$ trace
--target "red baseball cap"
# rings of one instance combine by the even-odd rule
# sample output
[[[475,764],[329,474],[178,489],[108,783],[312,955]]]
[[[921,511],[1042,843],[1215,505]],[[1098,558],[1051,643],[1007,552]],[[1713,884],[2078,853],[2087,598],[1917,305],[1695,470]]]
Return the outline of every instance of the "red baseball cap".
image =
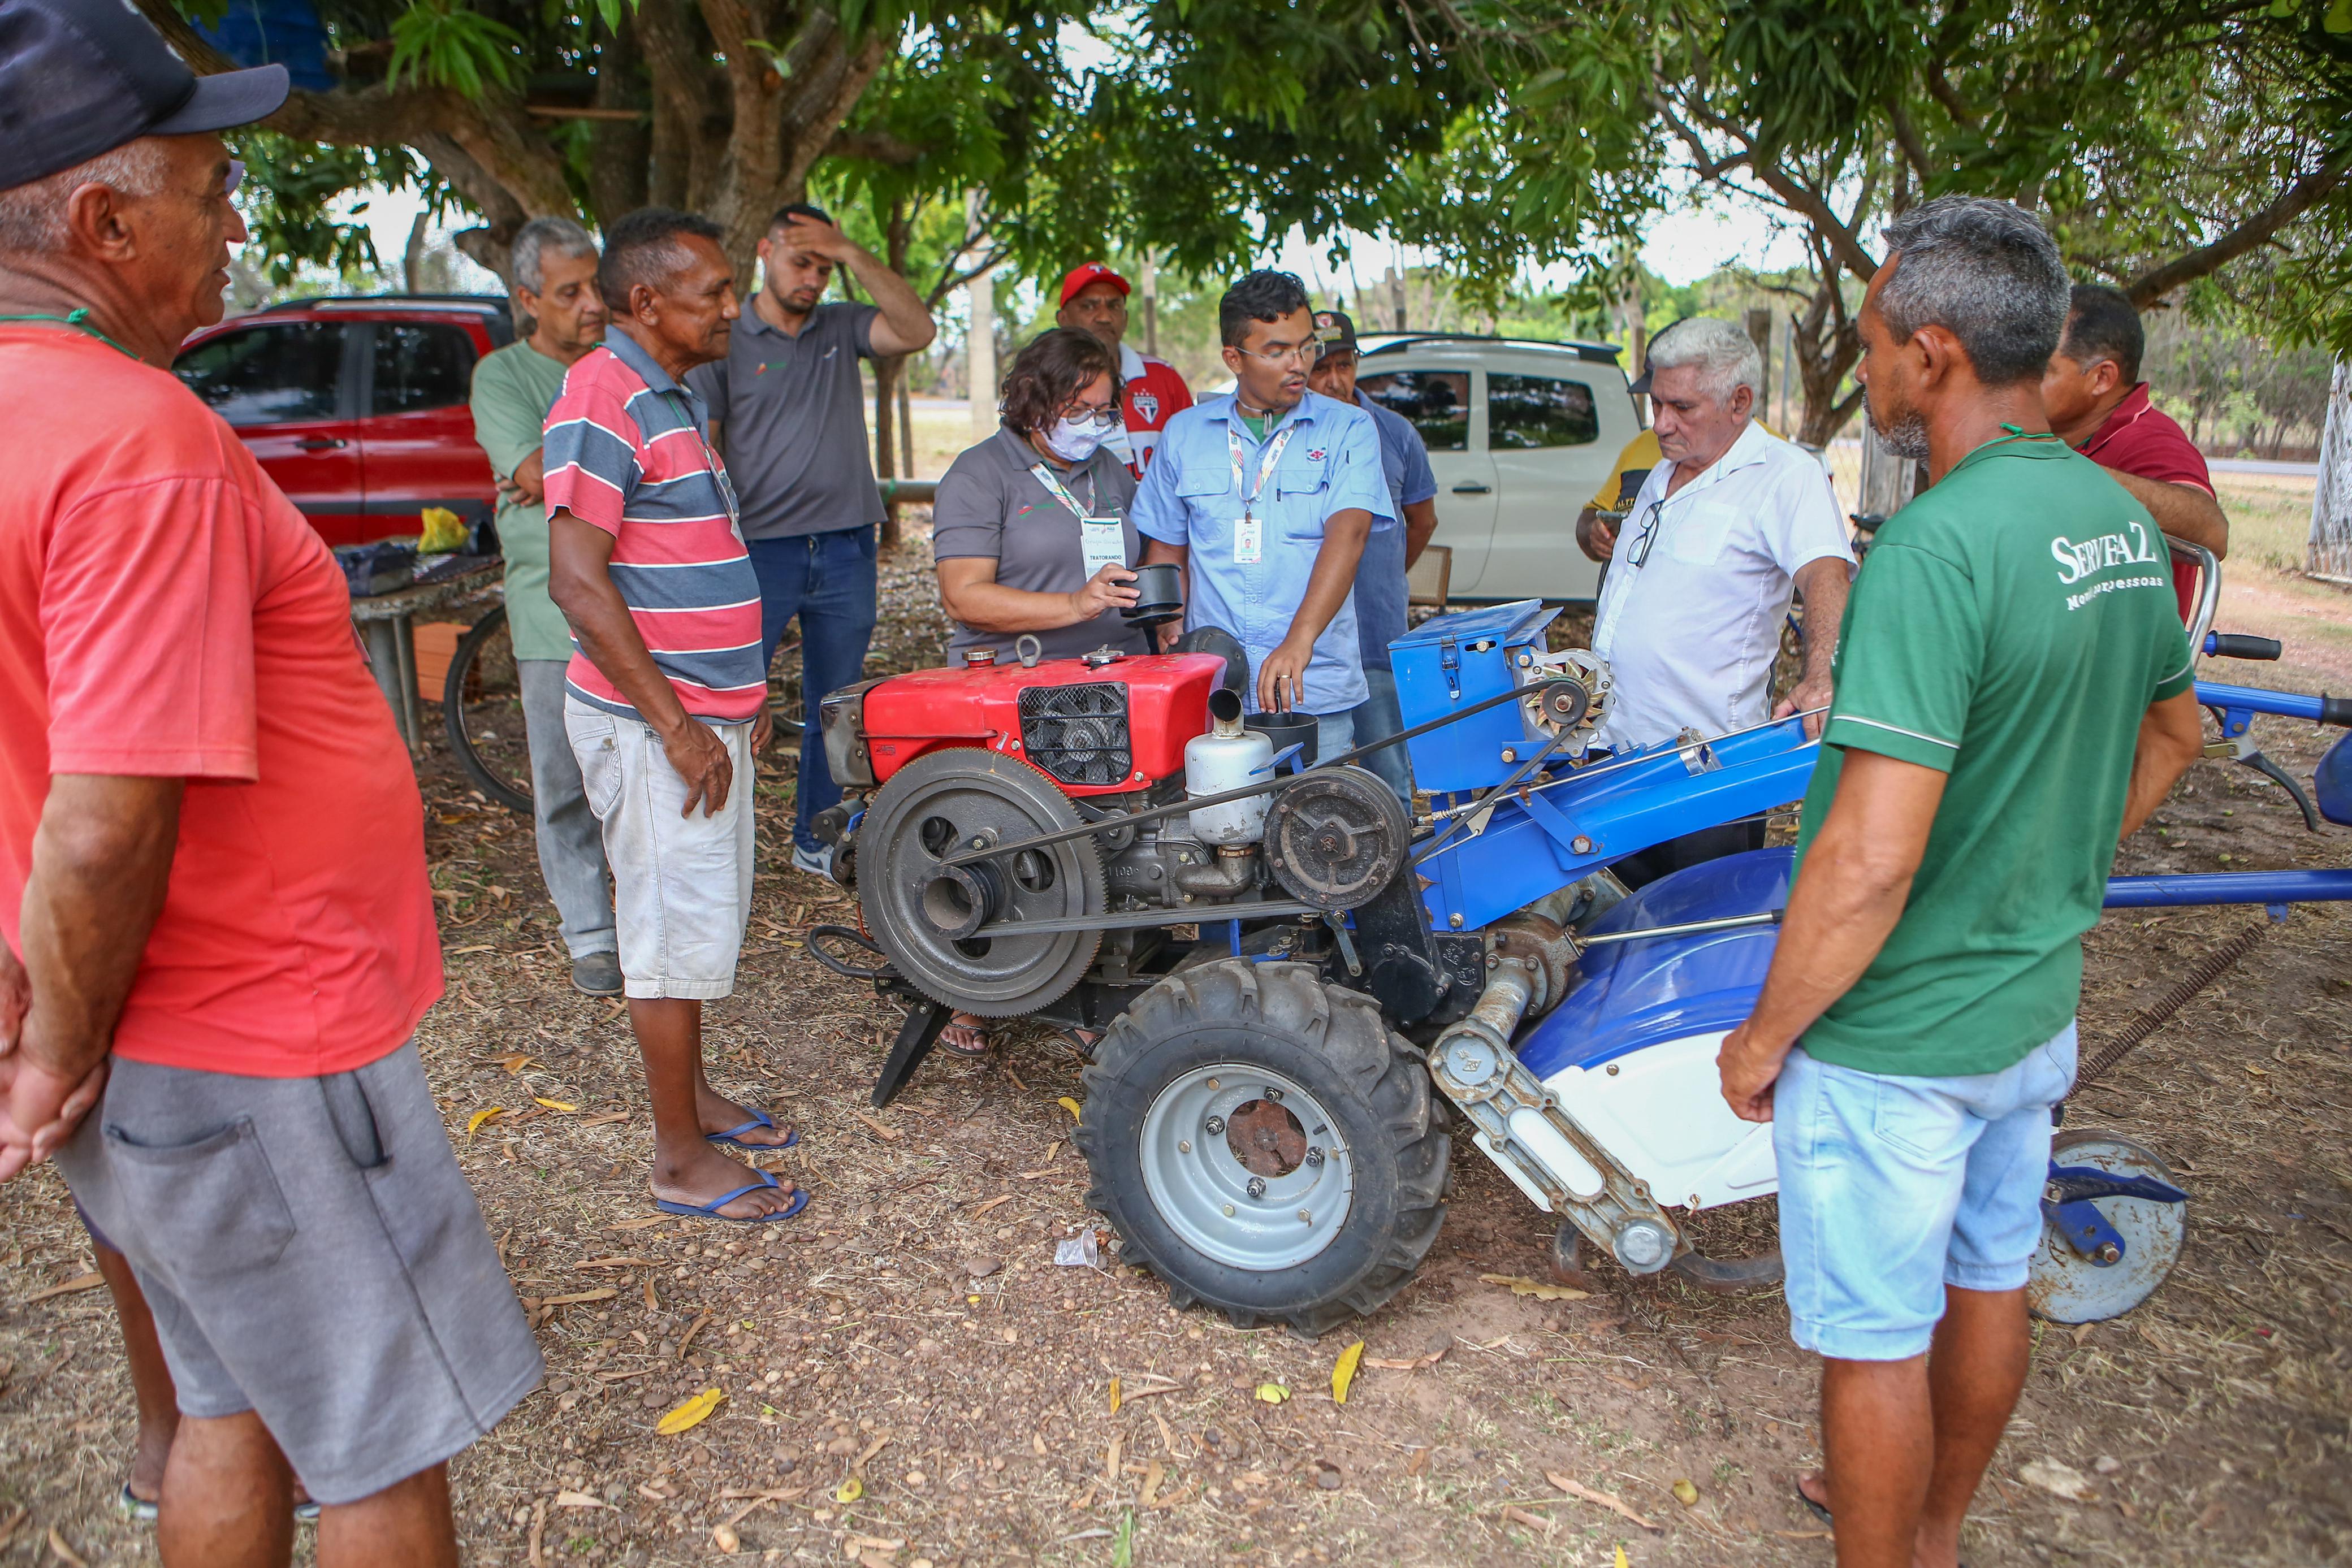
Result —
[[[1126,278],[1103,262],[1089,262],[1071,269],[1063,279],[1058,304],[1066,306],[1076,294],[1094,282],[1106,281],[1115,286],[1122,297],[1131,293],[1131,287]]]

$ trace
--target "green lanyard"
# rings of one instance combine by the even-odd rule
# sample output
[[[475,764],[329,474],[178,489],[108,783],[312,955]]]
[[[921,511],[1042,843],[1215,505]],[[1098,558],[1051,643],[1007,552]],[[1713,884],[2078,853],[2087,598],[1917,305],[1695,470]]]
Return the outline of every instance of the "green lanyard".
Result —
[[[144,362],[137,353],[87,321],[90,311],[86,308],[78,308],[64,315],[46,313],[0,314],[0,323],[51,322],[66,326],[97,339],[133,360]]]

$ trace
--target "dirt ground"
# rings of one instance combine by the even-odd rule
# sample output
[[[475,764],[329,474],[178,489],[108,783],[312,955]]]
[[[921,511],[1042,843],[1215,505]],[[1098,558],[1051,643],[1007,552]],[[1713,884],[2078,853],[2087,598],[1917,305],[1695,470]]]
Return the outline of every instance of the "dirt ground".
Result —
[[[896,1011],[806,957],[805,927],[849,912],[838,893],[788,868],[791,760],[778,753],[764,778],[758,900],[738,995],[709,1011],[711,1072],[725,1091],[792,1118],[805,1140],[775,1166],[814,1194],[802,1220],[761,1230],[648,1218],[649,1125],[622,1009],[573,993],[536,875],[528,822],[481,804],[438,754],[423,768],[449,986],[420,1039],[452,1137],[542,1340],[549,1381],[454,1469],[466,1557],[478,1564],[672,1564],[740,1558],[882,1565],[1399,1563],[1659,1563],[1826,1564],[1830,1542],[1790,1496],[1791,1476],[1818,1458],[1812,1363],[1790,1346],[1780,1296],[1705,1297],[1669,1277],[1568,1301],[1521,1297],[1481,1276],[1543,1276],[1551,1227],[1463,1142],[1446,1226],[1421,1276],[1374,1319],[1312,1343],[1171,1309],[1156,1281],[1128,1267],[1056,1268],[1054,1244],[1092,1225],[1063,1098],[1079,1092],[1075,1051],[1033,1029],[980,1064],[936,1057],[886,1113],[865,1102]],[[2119,1322],[2039,1333],[2029,1388],[1964,1543],[1976,1568],[2032,1563],[2308,1563],[2352,1561],[2352,914],[2304,907],[2071,1108],[2069,1125],[2109,1128],[2158,1149],[2193,1194],[2187,1256],[2156,1299]],[[0,1563],[149,1563],[152,1535],[113,1512],[133,1435],[112,1312],[56,1176],[39,1172],[0,1199]],[[2208,762],[2120,855],[2123,872],[2347,864],[2346,830],[2309,836],[2278,789],[2246,770]],[[2092,936],[2083,1012],[2086,1039],[2116,1031],[2183,967],[2263,914],[2224,909],[2110,916]],[[876,668],[932,663],[941,639],[918,538],[887,564],[894,607]],[[2281,666],[2214,673],[2304,690],[2348,686],[2341,644],[2323,633]],[[2307,600],[2249,569],[2243,631],[2255,620],[2352,622],[2352,599]],[[2309,727],[2263,720],[2261,743],[2305,779],[2326,739]],[[1706,1218],[1717,1250],[1769,1237],[1769,1204]],[[661,1415],[706,1388],[725,1396],[713,1416],[678,1436],[656,1433]],[[2059,1460],[2088,1479],[2079,1501],[2021,1480],[2034,1460]],[[1332,1398],[1334,1361],[1360,1336],[1368,1357],[1344,1406]]]

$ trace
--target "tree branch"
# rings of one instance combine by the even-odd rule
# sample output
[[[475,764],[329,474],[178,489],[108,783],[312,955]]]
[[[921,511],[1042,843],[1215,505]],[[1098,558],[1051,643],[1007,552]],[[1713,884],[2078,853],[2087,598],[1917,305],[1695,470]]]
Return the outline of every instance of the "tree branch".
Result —
[[[1927,64],[1923,78],[1929,94],[1957,123],[1972,131],[1981,131],[1982,118],[1969,109],[1949,80],[1941,59],[1931,59]]]
[[[2347,148],[2300,178],[2269,205],[2222,237],[2142,274],[2123,290],[2135,306],[2144,310],[2178,287],[2210,274],[2263,243],[2334,190],[2352,169],[2352,148]]]
[[[1890,97],[1887,107],[1895,143],[1924,183],[1930,175],[1930,162],[1927,149],[1916,125],[1899,98]]]
[[[835,131],[824,148],[823,155],[828,157],[845,157],[895,166],[909,165],[931,149],[916,145],[888,132],[877,131],[856,131],[840,130]]]

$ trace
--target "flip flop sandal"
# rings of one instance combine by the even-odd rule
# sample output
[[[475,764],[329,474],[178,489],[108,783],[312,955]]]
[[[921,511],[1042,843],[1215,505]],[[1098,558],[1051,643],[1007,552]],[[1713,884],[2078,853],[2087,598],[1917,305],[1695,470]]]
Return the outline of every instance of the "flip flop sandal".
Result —
[[[293,1509],[293,1517],[299,1522],[315,1524],[320,1516],[321,1505],[314,1500],[306,1500],[296,1504]]]
[[[715,1145],[737,1148],[756,1154],[778,1153],[796,1146],[801,1139],[797,1129],[793,1130],[782,1144],[754,1144],[742,1142],[742,1134],[757,1129],[774,1129],[776,1123],[765,1113],[752,1109],[751,1119],[723,1132],[706,1134],[706,1141]]]
[[[943,1028],[938,1043],[952,1054],[969,1059],[986,1056],[994,1050],[994,1042],[988,1035],[985,1024],[968,1025],[950,1023]],[[977,1038],[980,1043],[972,1047],[959,1046],[949,1040],[950,1031],[960,1030]]]
[[[1807,1509],[1824,1525],[1833,1525],[1832,1511],[1829,1507],[1816,1500],[1804,1491],[1801,1482],[1792,1483],[1792,1489],[1798,1500]]]
[[[770,1173],[759,1172],[762,1179],[739,1187],[705,1205],[695,1205],[667,1199],[656,1199],[656,1207],[660,1212],[691,1218],[702,1218],[724,1222],[751,1224],[775,1222],[794,1218],[806,1206],[809,1195],[805,1189],[795,1189],[790,1205],[783,1211],[747,1217],[726,1216],[717,1211],[728,1204],[751,1192],[780,1187],[781,1184]]]
[[[119,1513],[126,1519],[136,1522],[152,1523],[159,1518],[159,1502],[137,1498],[126,1480],[118,1495],[116,1504]]]

